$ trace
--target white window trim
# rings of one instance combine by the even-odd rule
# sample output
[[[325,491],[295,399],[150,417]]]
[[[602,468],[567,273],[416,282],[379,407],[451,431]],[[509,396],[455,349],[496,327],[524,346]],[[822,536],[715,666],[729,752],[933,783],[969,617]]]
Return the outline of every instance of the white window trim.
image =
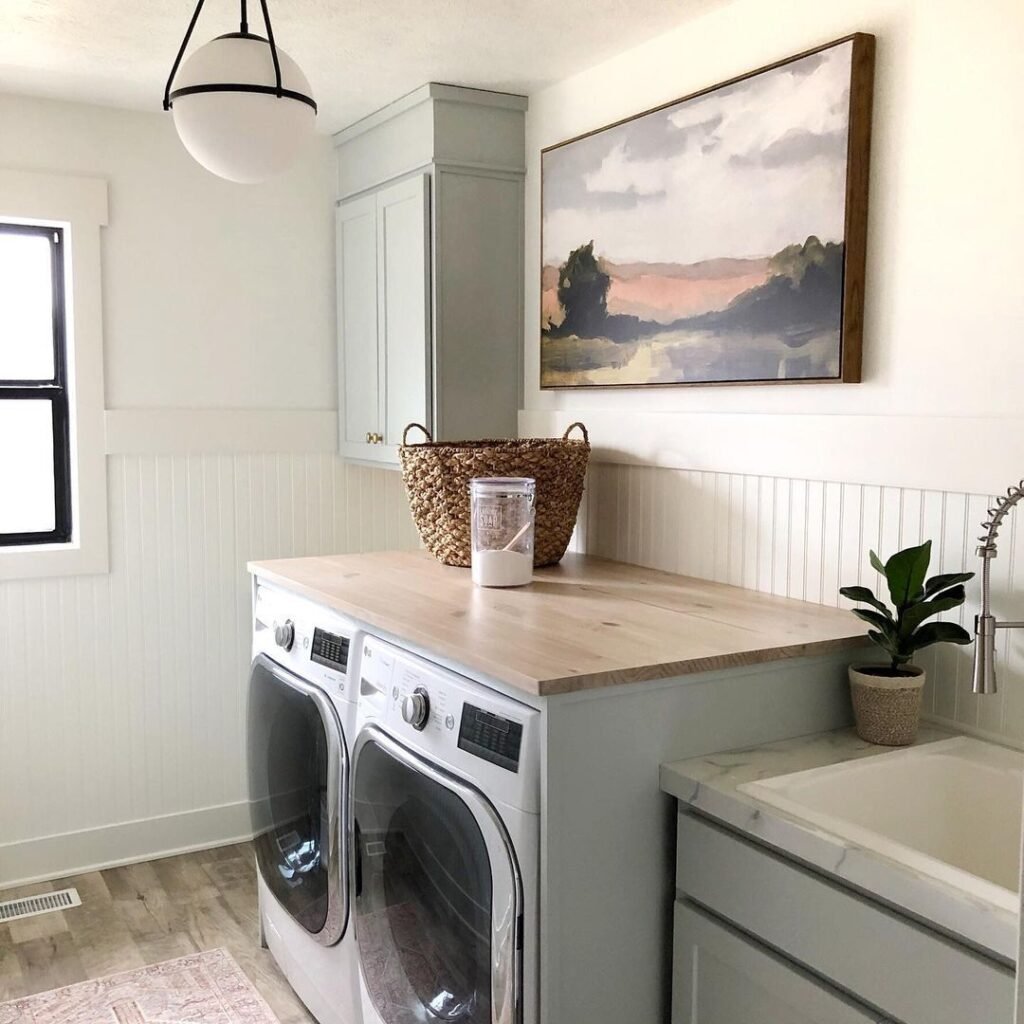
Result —
[[[0,217],[66,227],[65,271],[66,279],[67,358],[71,436],[72,538],[68,544],[32,545],[0,548],[0,580],[105,573],[109,568],[105,442],[100,229],[108,224],[107,182],[99,179],[0,169]]]

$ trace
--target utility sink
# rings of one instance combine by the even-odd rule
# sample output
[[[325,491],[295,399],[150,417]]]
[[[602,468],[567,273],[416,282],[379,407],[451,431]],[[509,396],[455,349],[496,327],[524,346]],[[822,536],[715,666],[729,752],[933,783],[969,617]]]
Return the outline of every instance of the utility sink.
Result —
[[[742,792],[842,839],[1016,913],[1019,905],[1022,798],[1024,794],[1024,754],[968,737],[958,737],[740,785]]]

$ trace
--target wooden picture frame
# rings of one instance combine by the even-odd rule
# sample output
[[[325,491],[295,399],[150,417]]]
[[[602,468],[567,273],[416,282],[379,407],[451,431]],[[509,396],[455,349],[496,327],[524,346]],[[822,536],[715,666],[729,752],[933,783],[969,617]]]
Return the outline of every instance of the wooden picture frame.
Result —
[[[540,385],[542,389],[857,382],[861,379],[869,165],[875,50],[874,35],[854,33],[542,150],[541,219]],[[696,183],[709,202],[688,201],[678,182]],[[671,235],[667,225],[693,223],[694,232]],[[709,255],[687,261],[683,253],[702,249]],[[720,236],[732,250],[713,255]],[[823,230],[807,229],[818,211]],[[646,245],[661,258],[643,259]],[[771,237],[790,240],[768,249]],[[751,210],[747,218],[728,204]]]

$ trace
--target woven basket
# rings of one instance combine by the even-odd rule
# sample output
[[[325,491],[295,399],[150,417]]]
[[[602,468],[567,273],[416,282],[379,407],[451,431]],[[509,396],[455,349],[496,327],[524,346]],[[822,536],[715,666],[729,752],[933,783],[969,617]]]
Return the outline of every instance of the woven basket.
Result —
[[[863,674],[861,668],[850,665],[849,672],[850,690],[857,734],[869,743],[888,746],[910,745],[915,741],[919,723],[925,673],[920,669],[900,686],[901,677],[891,678],[885,677],[885,685],[880,685],[877,677]]]
[[[469,567],[471,560],[471,526],[469,480],[475,477],[533,477],[536,483],[534,554],[534,566],[557,564],[564,554],[576,522],[590,451],[589,437],[582,422],[570,425],[561,439],[484,440],[455,442],[434,442],[427,428],[414,423],[406,427],[398,454],[414,520],[424,545],[441,563]],[[414,428],[424,432],[427,443],[408,444],[408,433]],[[570,432],[578,426],[584,439],[569,439]]]

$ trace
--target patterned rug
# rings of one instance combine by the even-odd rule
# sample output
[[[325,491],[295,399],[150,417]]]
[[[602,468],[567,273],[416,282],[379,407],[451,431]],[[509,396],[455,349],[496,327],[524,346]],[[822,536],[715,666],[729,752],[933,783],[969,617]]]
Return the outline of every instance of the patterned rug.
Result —
[[[0,1024],[278,1024],[276,1017],[228,952],[224,948],[186,956],[143,968],[77,984],[0,1004]]]

